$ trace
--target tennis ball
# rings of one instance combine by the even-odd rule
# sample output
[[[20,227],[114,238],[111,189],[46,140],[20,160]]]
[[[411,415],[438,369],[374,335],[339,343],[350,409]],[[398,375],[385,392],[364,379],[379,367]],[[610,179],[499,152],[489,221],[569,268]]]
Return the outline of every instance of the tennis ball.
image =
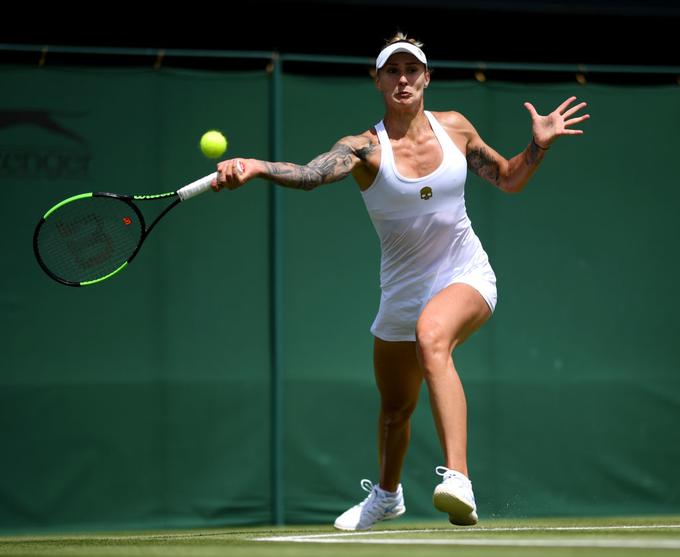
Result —
[[[200,141],[200,148],[204,155],[209,158],[216,158],[221,156],[226,150],[228,145],[228,141],[222,133],[216,130],[211,130],[203,134]]]

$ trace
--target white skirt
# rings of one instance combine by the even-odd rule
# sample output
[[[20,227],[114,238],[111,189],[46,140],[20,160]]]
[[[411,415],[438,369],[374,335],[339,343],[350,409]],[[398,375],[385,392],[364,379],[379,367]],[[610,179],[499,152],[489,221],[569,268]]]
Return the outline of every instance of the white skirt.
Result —
[[[440,288],[435,291],[430,289],[425,296],[414,296],[407,299],[397,296],[390,296],[383,291],[381,298],[379,310],[370,330],[373,335],[385,341],[416,341],[415,333],[417,320],[428,301],[436,294],[451,284],[460,283],[468,284],[477,290],[486,302],[492,312],[496,309],[497,298],[496,275],[487,260],[486,265],[475,267],[462,275],[453,277]]]

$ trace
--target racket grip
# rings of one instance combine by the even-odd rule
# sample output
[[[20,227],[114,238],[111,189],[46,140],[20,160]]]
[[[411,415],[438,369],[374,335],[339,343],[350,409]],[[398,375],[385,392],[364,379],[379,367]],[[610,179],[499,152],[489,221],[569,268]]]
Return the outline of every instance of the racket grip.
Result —
[[[184,201],[190,198],[206,192],[211,189],[211,181],[217,177],[217,173],[215,172],[180,188],[177,193],[181,200]]]
[[[197,180],[177,190],[177,193],[181,200],[183,201],[203,193],[211,189],[211,181],[217,177],[217,173],[216,172]],[[237,161],[237,170],[239,173],[243,173],[245,168],[241,161]]]

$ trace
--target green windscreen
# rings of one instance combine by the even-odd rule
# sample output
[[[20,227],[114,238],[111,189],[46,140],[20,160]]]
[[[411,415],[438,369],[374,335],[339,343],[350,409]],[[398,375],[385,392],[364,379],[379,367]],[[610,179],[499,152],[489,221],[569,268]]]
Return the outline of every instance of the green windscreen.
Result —
[[[270,156],[272,75],[262,72],[153,71],[3,67],[0,94],[0,168],[2,245],[0,416],[3,462],[0,478],[0,531],[207,526],[272,522],[275,493],[282,495],[284,521],[326,523],[365,496],[358,483],[363,478],[378,479],[376,437],[378,398],[373,379],[371,323],[379,304],[379,245],[356,185],[349,179],[308,192],[284,190],[280,198],[280,299],[272,299],[269,185],[257,179],[238,191],[205,194],[177,207],[149,237],[137,258],[118,277],[87,288],[69,290],[43,275],[30,249],[33,229],[47,209],[65,197],[88,191],[152,194],[173,190],[214,170],[197,145],[203,132],[217,128],[229,138],[228,156],[265,159]],[[524,193],[510,197],[470,174],[466,188],[467,210],[498,277],[499,304],[491,321],[454,354],[469,404],[469,465],[481,519],[498,516],[615,515],[677,512],[680,502],[676,470],[680,455],[680,352],[674,323],[680,304],[672,285],[679,264],[673,258],[680,233],[674,211],[680,196],[674,162],[680,144],[678,88],[559,84],[437,82],[436,75],[427,91],[426,109],[460,111],[473,123],[485,141],[509,159],[525,148],[532,136],[525,100],[546,114],[572,94],[588,102],[591,120],[581,126],[586,134],[557,140]],[[382,101],[370,78],[309,76],[283,73],[280,92],[281,158],[302,164],[330,148],[339,138],[364,131],[383,117]],[[431,503],[435,466],[444,464],[424,391],[413,421],[412,441],[402,477],[409,519],[440,518]],[[274,397],[282,401],[281,444],[274,443],[271,410]],[[272,354],[272,324],[278,324],[281,354]],[[272,378],[272,362],[279,358],[282,390]],[[272,464],[277,462],[280,484],[274,486]]]

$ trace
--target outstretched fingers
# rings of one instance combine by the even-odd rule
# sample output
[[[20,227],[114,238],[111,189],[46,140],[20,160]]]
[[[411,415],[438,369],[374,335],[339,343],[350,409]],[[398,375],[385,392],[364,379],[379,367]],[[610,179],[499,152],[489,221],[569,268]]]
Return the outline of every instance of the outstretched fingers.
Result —
[[[564,128],[560,135],[580,135],[584,133],[584,131],[582,130],[576,129],[572,129]]]
[[[530,112],[532,119],[532,131],[535,144],[539,146],[548,147],[560,136],[567,135],[581,135],[585,131],[578,129],[573,129],[573,127],[589,119],[591,115],[579,113],[587,106],[587,102],[574,103],[578,97],[572,96],[563,101],[555,110],[544,116],[539,114],[530,102],[524,102],[525,108]]]
[[[586,114],[579,117],[568,120],[564,122],[565,127],[568,126],[574,125],[582,122],[590,118],[590,114]]]
[[[525,108],[529,111],[533,119],[534,118],[538,117],[538,114],[534,106],[529,102],[525,102],[524,104]]]
[[[572,96],[567,99],[557,108],[555,112],[562,114],[572,102],[574,102],[577,98],[576,96]]]
[[[564,112],[563,116],[566,120],[568,118],[586,106],[587,106],[587,102],[581,102],[581,103],[571,108],[565,112]]]

